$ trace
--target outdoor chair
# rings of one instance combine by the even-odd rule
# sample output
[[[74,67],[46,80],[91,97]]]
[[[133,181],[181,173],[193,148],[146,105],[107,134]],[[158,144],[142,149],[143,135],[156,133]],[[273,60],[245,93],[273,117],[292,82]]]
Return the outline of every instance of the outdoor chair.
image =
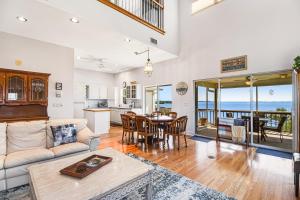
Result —
[[[282,116],[280,119],[278,124],[277,127],[265,126],[263,127],[263,131],[265,135],[267,133],[265,132],[266,130],[269,131],[277,133],[279,133],[281,144],[283,141],[283,137],[282,130],[283,126],[287,119],[287,116]]]

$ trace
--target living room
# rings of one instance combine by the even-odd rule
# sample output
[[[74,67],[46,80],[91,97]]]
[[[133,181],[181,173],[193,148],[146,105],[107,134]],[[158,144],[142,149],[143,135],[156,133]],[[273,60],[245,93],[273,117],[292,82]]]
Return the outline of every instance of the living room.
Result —
[[[122,1],[106,0],[73,1],[49,0],[0,0],[0,199],[46,199],[297,199],[300,167],[299,150],[299,81],[300,56],[299,0],[278,1],[196,0],[189,1],[169,0]],[[247,107],[237,107],[241,101]],[[202,133],[213,129],[213,134]],[[232,89],[227,95],[226,88]]]

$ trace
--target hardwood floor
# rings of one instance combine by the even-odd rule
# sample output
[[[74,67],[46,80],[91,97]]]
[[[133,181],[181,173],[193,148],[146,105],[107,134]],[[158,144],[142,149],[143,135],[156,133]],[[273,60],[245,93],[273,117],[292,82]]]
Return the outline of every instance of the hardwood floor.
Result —
[[[260,154],[256,154],[255,148],[248,148],[247,150],[241,146],[222,142],[218,144],[214,141],[207,143],[188,139],[188,147],[184,148],[184,140],[182,140],[180,151],[174,150],[171,139],[169,147],[163,151],[162,144],[155,144],[152,149],[150,145],[148,152],[144,151],[141,144],[137,147],[134,145],[121,144],[122,131],[121,127],[111,127],[110,133],[102,136],[101,144],[99,148],[111,147],[125,153],[131,152],[139,156],[143,157],[169,169],[188,177],[193,180],[203,185],[225,193],[230,196],[240,199],[247,199],[252,200],[256,199],[285,200],[290,200],[297,199],[294,195],[294,190],[292,164],[291,160]]]

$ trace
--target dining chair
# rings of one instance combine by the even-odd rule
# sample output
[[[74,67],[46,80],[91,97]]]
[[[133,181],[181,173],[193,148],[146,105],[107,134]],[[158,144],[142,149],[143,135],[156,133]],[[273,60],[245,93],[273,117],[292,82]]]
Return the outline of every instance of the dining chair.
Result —
[[[283,141],[283,137],[282,130],[283,126],[287,119],[287,116],[282,116],[280,119],[278,124],[277,127],[264,126],[263,128],[264,134],[268,134],[265,132],[266,130],[269,131],[279,133],[281,144]]]
[[[128,114],[127,115],[135,117],[136,115],[136,113],[132,111],[128,111],[124,114]]]
[[[156,111],[152,112],[152,115],[155,116],[161,116],[162,114],[163,113],[159,111]]]
[[[132,119],[129,115],[123,114],[121,114],[121,118],[123,130],[122,139],[122,145],[124,141],[124,136],[126,137],[128,133],[128,140],[127,144],[129,144],[130,140],[130,136],[132,133],[132,138],[131,136],[132,140],[134,138],[133,134],[134,136],[135,127],[133,126]]]
[[[188,120],[187,116],[182,116],[184,117],[181,117],[168,124],[165,132],[164,133],[164,147],[165,145],[165,139],[167,136],[167,143],[169,140],[169,136],[172,135],[173,139],[173,144],[175,149],[176,137],[177,137],[178,144],[177,148],[179,151],[180,147],[180,136],[183,136],[185,141],[185,147],[187,147],[186,132],[187,120]]]
[[[177,118],[177,112],[169,112],[168,115],[170,117],[175,118],[173,119]]]
[[[158,124],[153,122],[149,119],[143,116],[136,116],[135,119],[137,131],[137,138],[136,145],[137,147],[139,140],[139,138],[140,134],[143,138],[144,136],[145,144],[145,149],[148,150],[148,137],[152,137],[152,140],[158,129]]]

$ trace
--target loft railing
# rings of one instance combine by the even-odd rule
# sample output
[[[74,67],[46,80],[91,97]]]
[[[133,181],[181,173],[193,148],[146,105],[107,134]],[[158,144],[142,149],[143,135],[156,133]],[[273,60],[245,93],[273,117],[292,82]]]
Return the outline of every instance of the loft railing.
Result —
[[[283,132],[292,133],[292,117],[291,112],[277,111],[254,111],[255,114],[261,117],[266,118],[268,119],[267,126],[275,127],[279,124],[279,120],[282,116],[286,116],[288,118],[287,119],[283,126]],[[218,111],[213,109],[198,109],[198,120],[202,119],[203,118],[207,119],[207,122],[212,125],[216,125],[216,118],[218,114]],[[222,118],[226,118],[226,113],[231,113],[233,118],[242,118],[242,116],[250,116],[250,111],[234,110],[221,110],[220,114]]]
[[[97,0],[100,2],[112,8],[145,25],[148,27],[153,29],[157,31],[162,34],[164,34],[165,33],[164,28],[164,0]]]

